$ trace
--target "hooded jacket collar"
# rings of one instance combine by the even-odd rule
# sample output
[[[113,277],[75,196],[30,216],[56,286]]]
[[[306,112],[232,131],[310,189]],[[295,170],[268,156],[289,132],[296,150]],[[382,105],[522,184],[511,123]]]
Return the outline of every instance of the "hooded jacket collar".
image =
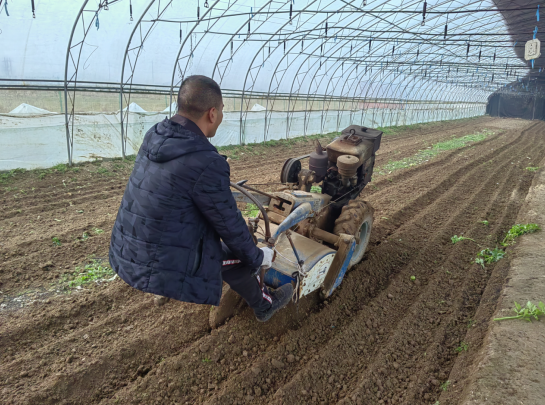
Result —
[[[141,148],[149,160],[161,163],[169,161],[190,153],[205,151],[213,151],[217,152],[217,150],[209,141],[195,123],[188,119],[180,116],[180,118],[172,119],[166,119],[152,127],[148,132],[145,137]]]

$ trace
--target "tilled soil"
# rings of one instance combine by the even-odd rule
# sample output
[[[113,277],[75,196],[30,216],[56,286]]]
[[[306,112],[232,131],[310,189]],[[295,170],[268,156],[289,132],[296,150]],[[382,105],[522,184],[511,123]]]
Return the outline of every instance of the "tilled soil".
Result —
[[[282,311],[267,324],[258,324],[248,309],[212,332],[208,325],[209,307],[171,301],[156,307],[151,296],[132,289],[118,279],[98,285],[85,284],[82,289],[56,292],[60,280],[91,257],[106,257],[111,229],[130,170],[130,164],[117,162],[83,165],[76,171],[46,173],[40,181],[33,172],[17,175],[4,190],[0,220],[0,252],[4,258],[0,266],[0,387],[4,404],[176,403],[255,404],[434,404],[447,386],[466,383],[448,377],[469,331],[486,329],[488,317],[478,315],[482,296],[492,279],[501,286],[502,265],[482,267],[471,263],[480,249],[494,246],[513,224],[535,174],[524,168],[538,165],[545,153],[544,122],[485,118],[440,124],[384,137],[376,165],[410,156],[432,144],[487,129],[495,132],[483,141],[442,153],[425,164],[376,177],[360,196],[375,207],[375,222],[367,254],[328,301],[312,305],[312,300]],[[311,142],[269,148],[266,155],[247,155],[231,162],[232,178],[257,183],[277,182],[284,159],[311,152]],[[471,333],[468,351],[463,350],[464,362],[470,363],[471,352],[479,349],[484,333]],[[476,240],[451,244],[452,235],[462,235]],[[488,294],[486,305],[493,307],[497,294]],[[51,243],[54,236],[62,243],[60,247]],[[458,403],[455,395],[449,397],[450,404]]]

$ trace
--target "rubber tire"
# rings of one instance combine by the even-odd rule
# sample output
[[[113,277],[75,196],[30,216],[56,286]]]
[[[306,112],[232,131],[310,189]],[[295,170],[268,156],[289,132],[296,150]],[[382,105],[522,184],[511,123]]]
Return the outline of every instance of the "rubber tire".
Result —
[[[347,205],[342,208],[342,212],[335,222],[333,234],[339,235],[342,233],[356,236],[360,235],[360,240],[356,247],[351,260],[349,264],[349,268],[360,262],[364,256],[369,240],[370,234],[372,230],[374,209],[369,203],[362,201],[351,200]]]

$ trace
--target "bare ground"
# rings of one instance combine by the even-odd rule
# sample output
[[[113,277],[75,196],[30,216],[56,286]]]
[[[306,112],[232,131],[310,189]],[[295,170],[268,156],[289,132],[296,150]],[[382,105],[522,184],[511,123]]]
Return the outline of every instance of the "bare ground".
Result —
[[[480,247],[469,241],[451,244],[453,234],[468,236],[481,245],[493,247],[516,221],[535,174],[524,168],[538,165],[545,155],[544,123],[486,118],[432,125],[384,136],[376,166],[413,155],[432,144],[487,129],[495,132],[483,141],[445,152],[423,164],[376,177],[361,196],[375,207],[375,223],[369,248],[364,260],[350,272],[332,298],[321,304],[303,303],[297,312],[291,307],[266,324],[257,324],[248,309],[214,332],[207,325],[209,307],[171,301],[162,307],[154,307],[151,296],[129,288],[119,279],[101,284],[89,283],[78,289],[63,289],[75,268],[91,258],[106,258],[112,224],[130,171],[130,164],[116,161],[82,165],[77,172],[70,170],[27,172],[7,178],[1,195],[0,232],[0,306],[0,386],[3,402],[10,404],[179,403],[249,404],[254,403],[291,404],[435,404],[439,399],[448,380],[446,403],[459,404],[468,381],[450,375],[457,360],[464,356],[464,368],[473,367],[505,277],[504,262],[482,268],[471,263]],[[313,150],[310,141],[251,149],[231,162],[232,178],[257,183],[277,182],[283,161],[289,156],[299,156]],[[462,342],[469,342],[468,351],[456,352]],[[58,237],[61,247],[51,241]]]

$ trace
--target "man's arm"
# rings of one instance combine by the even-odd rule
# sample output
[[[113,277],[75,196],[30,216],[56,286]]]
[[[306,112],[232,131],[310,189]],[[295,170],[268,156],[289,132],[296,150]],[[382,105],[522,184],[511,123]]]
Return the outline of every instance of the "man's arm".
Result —
[[[235,255],[243,263],[257,269],[263,262],[263,253],[254,243],[243,217],[237,207],[229,186],[230,180],[230,172],[228,163],[221,157],[213,160],[203,172],[194,186],[193,193],[194,201],[203,215],[218,233],[223,241]]]

